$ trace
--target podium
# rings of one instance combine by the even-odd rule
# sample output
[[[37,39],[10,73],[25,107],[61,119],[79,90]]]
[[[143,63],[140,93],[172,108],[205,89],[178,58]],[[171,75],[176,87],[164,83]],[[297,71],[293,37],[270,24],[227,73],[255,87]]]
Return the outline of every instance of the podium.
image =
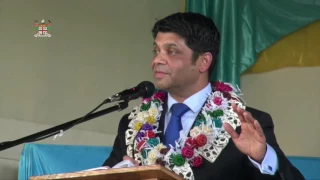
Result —
[[[76,172],[72,173],[56,174],[30,177],[30,180],[183,180],[183,178],[175,173],[160,165],[152,165],[150,166],[141,166],[126,168],[119,168],[102,170],[86,171]]]

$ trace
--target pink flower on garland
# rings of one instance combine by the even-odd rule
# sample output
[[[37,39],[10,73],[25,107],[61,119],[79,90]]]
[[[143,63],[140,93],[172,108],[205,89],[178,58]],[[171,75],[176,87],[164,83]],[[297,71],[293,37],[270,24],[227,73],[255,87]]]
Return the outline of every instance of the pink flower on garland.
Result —
[[[215,97],[213,101],[214,103],[215,104],[219,106],[222,104],[222,98],[218,97]]]
[[[166,95],[164,92],[160,91],[158,91],[158,92],[154,94],[154,99],[156,99],[162,101],[162,102],[165,101]]]
[[[143,98],[142,101],[144,103],[150,103],[151,102],[151,98]]]
[[[188,146],[184,146],[186,147],[183,147],[181,153],[183,157],[188,158],[192,158],[194,155],[194,150]]]
[[[207,108],[211,108],[213,106],[209,103],[207,103],[206,106]]]
[[[222,82],[215,82],[214,85],[214,89],[218,91],[226,92],[230,92],[234,89],[233,88],[226,84]]]

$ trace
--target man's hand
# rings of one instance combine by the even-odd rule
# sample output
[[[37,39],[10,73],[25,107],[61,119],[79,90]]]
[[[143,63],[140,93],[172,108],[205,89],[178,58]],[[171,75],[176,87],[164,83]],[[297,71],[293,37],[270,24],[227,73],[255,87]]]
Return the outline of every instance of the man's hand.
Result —
[[[254,160],[259,163],[262,163],[266,153],[266,139],[262,129],[258,121],[253,118],[250,112],[238,107],[234,104],[232,104],[232,106],[234,110],[238,115],[241,122],[241,133],[239,134],[235,131],[229,123],[224,123],[223,126],[225,130],[229,133],[234,143],[239,150],[243,153],[247,155]]]
[[[127,160],[131,161],[131,164],[132,162],[135,166],[139,166],[139,162],[136,161],[132,158],[128,156],[125,156],[124,155],[123,160]]]

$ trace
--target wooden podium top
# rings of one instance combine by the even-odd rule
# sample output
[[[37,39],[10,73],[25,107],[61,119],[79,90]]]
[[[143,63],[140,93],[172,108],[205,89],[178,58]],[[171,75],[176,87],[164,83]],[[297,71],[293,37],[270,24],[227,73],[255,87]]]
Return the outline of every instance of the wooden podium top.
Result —
[[[30,180],[72,180],[74,179],[81,180],[124,180],[128,179],[133,180],[183,180],[182,176],[179,176],[173,172],[162,166],[158,165],[153,165],[149,166],[141,166],[126,168],[121,168],[102,170],[86,171],[70,173],[58,174],[40,176],[36,176],[30,177]]]

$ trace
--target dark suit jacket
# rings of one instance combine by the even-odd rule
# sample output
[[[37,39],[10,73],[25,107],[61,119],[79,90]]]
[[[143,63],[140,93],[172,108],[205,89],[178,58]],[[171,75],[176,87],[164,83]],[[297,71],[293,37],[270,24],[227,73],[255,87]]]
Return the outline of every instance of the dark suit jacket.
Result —
[[[245,109],[250,112],[254,118],[258,120],[262,128],[263,128],[267,143],[275,149],[278,159],[278,171],[274,176],[262,174],[257,168],[253,166],[247,155],[240,152],[234,144],[232,140],[230,139],[229,143],[224,149],[213,164],[203,158],[204,164],[199,168],[193,168],[195,180],[305,180],[302,175],[289,161],[278,145],[274,132],[274,125],[271,116],[267,113],[248,107]],[[125,131],[127,130],[129,122],[128,117],[129,114],[124,115],[119,124],[118,133],[114,142],[113,150],[108,158],[103,165],[111,167],[117,163],[123,160],[123,156],[127,155],[126,153],[127,147],[125,144]],[[164,115],[166,111],[166,107],[164,102],[164,107],[159,124],[159,130],[163,130],[164,124]],[[241,130],[240,126],[235,130],[239,133]],[[159,136],[162,142],[163,140],[163,134],[160,134]]]

